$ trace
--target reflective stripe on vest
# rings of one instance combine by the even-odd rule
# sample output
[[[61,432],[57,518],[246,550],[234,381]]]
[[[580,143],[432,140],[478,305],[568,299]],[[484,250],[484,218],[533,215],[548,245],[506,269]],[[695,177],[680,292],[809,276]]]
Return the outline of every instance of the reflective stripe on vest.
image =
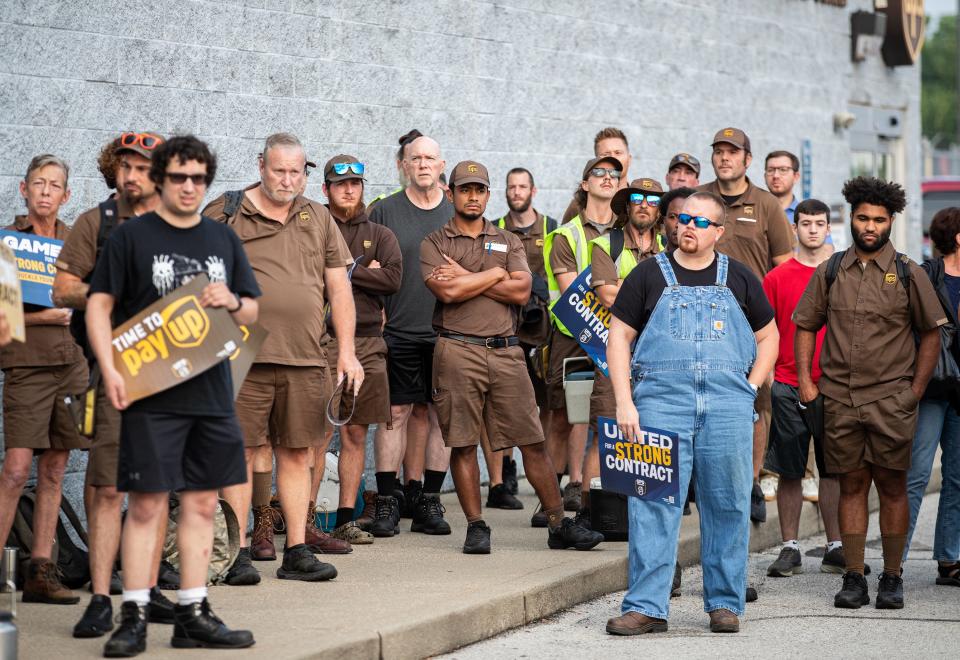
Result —
[[[639,264],[631,251],[625,245],[615,262],[615,265],[617,269],[618,279],[622,280]],[[610,244],[610,237],[609,233],[594,239],[590,242],[591,260],[592,264],[592,250],[594,246],[599,247],[609,256],[611,247]]]
[[[557,236],[561,236],[567,240],[574,254],[577,266],[577,273],[581,273],[590,263],[587,241],[581,218],[578,215],[546,236],[544,247],[544,257],[551,311],[560,297],[561,291],[556,277],[552,269],[550,258],[554,241]],[[573,336],[558,319],[551,313],[554,324],[564,335]]]
[[[384,193],[376,197],[367,204],[367,210],[371,207],[376,203],[386,198],[396,194],[404,190],[405,189],[401,187],[392,191]]]

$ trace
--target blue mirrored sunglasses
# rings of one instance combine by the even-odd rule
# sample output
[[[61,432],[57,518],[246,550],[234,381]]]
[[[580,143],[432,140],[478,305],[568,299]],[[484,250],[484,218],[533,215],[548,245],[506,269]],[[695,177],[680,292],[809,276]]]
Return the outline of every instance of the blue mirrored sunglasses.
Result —
[[[655,207],[659,205],[661,199],[660,195],[638,193],[634,193],[630,195],[629,203],[639,205],[645,200],[648,206]]]
[[[699,229],[705,229],[710,226],[720,227],[720,224],[712,221],[708,218],[701,216],[693,216],[689,214],[682,213],[677,216],[679,224],[686,225],[693,221],[694,225]]]
[[[338,175],[346,174],[348,171],[361,176],[364,174],[364,164],[359,162],[354,162],[352,163],[335,163],[332,167],[334,173]]]

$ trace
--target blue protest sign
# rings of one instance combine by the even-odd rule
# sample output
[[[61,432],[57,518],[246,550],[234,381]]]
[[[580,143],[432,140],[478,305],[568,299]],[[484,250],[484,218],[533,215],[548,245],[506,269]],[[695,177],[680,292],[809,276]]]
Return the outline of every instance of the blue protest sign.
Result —
[[[638,442],[625,441],[614,419],[599,416],[598,420],[601,481],[603,490],[640,498],[644,500],[664,503],[681,508],[684,501],[679,492],[679,442],[677,433],[641,425],[641,434]]]
[[[587,267],[560,296],[551,308],[551,312],[571,333],[604,376],[608,376],[606,353],[606,346],[612,314],[603,304],[591,288],[591,268]]]
[[[34,235],[4,230],[0,230],[0,240],[15,252],[24,303],[45,307],[53,307],[52,294],[52,286],[56,271],[55,262],[63,245],[63,241]]]

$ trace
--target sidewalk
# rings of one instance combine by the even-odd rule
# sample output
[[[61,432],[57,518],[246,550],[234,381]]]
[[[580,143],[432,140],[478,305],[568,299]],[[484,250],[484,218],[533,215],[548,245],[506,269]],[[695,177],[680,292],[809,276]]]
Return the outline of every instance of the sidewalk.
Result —
[[[213,587],[209,595],[214,609],[231,627],[252,629],[258,642],[251,649],[223,654],[232,658],[270,657],[278,660],[325,658],[418,658],[442,653],[501,633],[626,586],[626,543],[606,543],[589,552],[548,550],[545,529],[531,529],[529,522],[536,500],[527,482],[520,482],[524,511],[484,510],[485,519],[492,528],[493,553],[488,556],[466,556],[460,552],[466,526],[454,494],[442,496],[454,534],[442,538],[409,533],[410,520],[402,520],[400,537],[378,539],[374,545],[356,547],[351,555],[330,558],[340,574],[333,582],[314,584],[276,580],[277,562],[257,562],[264,579],[257,587]],[[70,632],[90,596],[85,592],[78,606],[18,605],[21,659],[100,658],[105,639],[74,640]],[[679,561],[687,567],[699,559],[699,522],[695,513],[682,521]],[[151,625],[145,658],[186,658],[191,654],[169,647],[170,626]],[[768,522],[754,529],[750,547],[760,549],[780,541],[775,504],[768,503]],[[815,506],[805,504],[801,524],[801,536],[816,534],[820,527]],[[931,480],[931,490],[939,490],[939,467]],[[120,597],[113,597],[115,611],[119,610]]]

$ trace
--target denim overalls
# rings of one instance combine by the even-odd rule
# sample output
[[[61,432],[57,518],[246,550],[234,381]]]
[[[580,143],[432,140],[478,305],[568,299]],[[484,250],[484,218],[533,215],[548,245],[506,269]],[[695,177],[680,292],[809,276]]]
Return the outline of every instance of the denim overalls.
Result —
[[[753,412],[755,394],[746,377],[756,357],[755,335],[731,290],[726,287],[728,257],[717,252],[717,277],[715,286],[680,286],[665,252],[655,256],[667,285],[637,343],[632,362],[633,396],[641,424],[679,433],[679,491],[682,497],[687,491],[693,466],[695,470],[697,506],[700,522],[705,612],[724,608],[742,617],[747,580],[750,493],[752,488]],[[628,510],[630,530],[629,558],[629,586],[622,605],[622,612],[634,611],[659,619],[667,619],[682,508],[629,497]]]

